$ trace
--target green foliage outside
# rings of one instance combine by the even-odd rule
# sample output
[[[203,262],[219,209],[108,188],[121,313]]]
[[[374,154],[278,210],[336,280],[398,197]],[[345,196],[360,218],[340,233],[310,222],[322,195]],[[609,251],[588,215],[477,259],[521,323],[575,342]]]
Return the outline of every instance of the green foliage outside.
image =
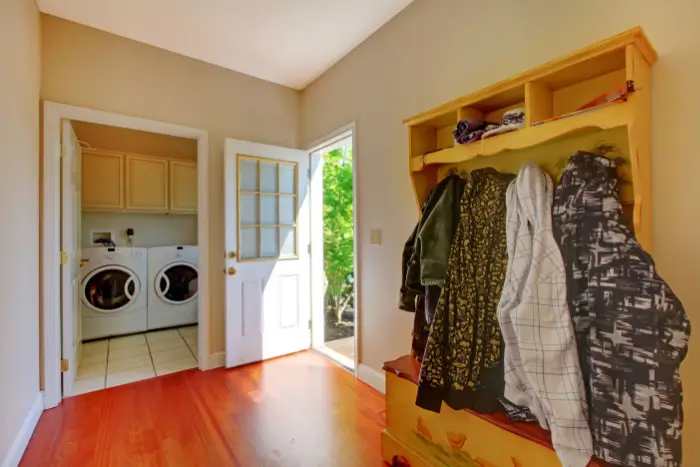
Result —
[[[326,302],[326,312],[337,316],[337,322],[341,321],[343,311],[354,307],[353,298],[354,265],[353,260],[353,188],[352,149],[348,147],[336,149],[324,154],[323,182],[324,186],[324,267],[327,282],[325,298]]]

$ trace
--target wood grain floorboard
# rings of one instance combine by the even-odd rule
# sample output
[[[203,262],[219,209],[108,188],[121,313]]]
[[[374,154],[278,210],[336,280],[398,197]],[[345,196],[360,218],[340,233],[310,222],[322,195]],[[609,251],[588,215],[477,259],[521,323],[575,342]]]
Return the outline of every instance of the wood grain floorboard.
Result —
[[[385,400],[383,395],[356,379],[349,373],[313,352],[304,352],[231,370],[218,369],[205,372],[190,370],[65,399],[59,407],[44,411],[20,465],[24,467],[45,466],[147,466],[162,467],[177,466],[364,467],[385,466],[381,459],[380,432],[385,426]]]

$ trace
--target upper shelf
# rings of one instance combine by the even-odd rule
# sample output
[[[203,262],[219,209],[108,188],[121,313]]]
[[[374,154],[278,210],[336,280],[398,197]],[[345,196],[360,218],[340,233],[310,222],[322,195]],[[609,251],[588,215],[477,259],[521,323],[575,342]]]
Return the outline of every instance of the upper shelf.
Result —
[[[497,82],[489,86],[404,120],[407,127],[425,124],[440,128],[446,120],[451,120],[463,107],[484,106],[485,114],[495,109],[506,107],[521,100],[522,88],[529,82],[538,82],[552,89],[559,89],[622,69],[626,67],[625,46],[635,44],[645,61],[650,66],[657,61],[657,54],[646,37],[641,27],[635,27],[571,54],[549,62],[505,80]]]
[[[490,138],[463,145],[458,145],[437,151],[418,156],[410,157],[410,171],[415,172],[423,170],[426,165],[433,164],[454,164],[467,161],[480,156],[489,156],[496,155],[505,151],[522,149],[541,144],[558,139],[584,133],[610,129],[629,124],[629,105],[625,102],[619,102],[592,109],[576,115],[507,133]]]

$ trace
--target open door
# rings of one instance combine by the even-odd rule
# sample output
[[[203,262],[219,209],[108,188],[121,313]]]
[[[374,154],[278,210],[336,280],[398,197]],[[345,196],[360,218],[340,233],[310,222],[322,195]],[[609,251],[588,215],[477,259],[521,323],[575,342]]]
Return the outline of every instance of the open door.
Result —
[[[61,165],[61,264],[62,328],[62,358],[68,363],[68,370],[63,372],[63,396],[71,395],[81,357],[81,351],[82,331],[80,309],[80,276],[81,206],[81,169],[80,148],[77,138],[69,121],[63,120],[61,131],[62,152]]]
[[[310,344],[310,281],[308,173],[309,165],[309,154],[303,151],[228,139],[225,148],[226,293],[226,366],[231,367],[275,357],[309,348]]]

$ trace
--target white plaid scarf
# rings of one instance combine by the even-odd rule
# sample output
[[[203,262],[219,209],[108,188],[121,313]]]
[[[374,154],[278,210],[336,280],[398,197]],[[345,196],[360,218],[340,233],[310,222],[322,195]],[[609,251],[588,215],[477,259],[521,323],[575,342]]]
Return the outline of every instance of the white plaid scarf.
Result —
[[[526,164],[521,168],[517,177],[509,186],[506,194],[507,212],[506,236],[507,240],[508,262],[503,290],[497,311],[505,346],[505,397],[513,403],[530,408],[542,427],[551,430],[553,445],[564,467],[585,467],[593,454],[591,433],[588,425],[587,406],[573,327],[567,303],[565,270],[561,254],[552,232],[551,214],[553,187],[550,177],[534,164]]]

